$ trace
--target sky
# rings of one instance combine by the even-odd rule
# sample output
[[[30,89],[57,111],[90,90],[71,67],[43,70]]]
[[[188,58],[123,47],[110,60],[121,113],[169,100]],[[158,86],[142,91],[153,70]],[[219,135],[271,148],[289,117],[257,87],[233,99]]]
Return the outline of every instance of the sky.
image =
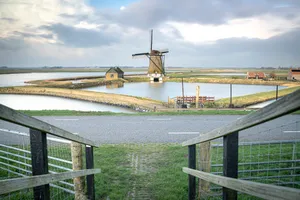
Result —
[[[218,68],[225,67],[300,67],[300,0],[162,0],[43,0],[0,0],[0,66],[17,67],[71,66],[147,66],[149,62],[147,58],[132,59],[131,54],[150,51],[150,29],[154,29],[154,49],[164,49],[168,48],[170,52],[166,56],[166,66]]]

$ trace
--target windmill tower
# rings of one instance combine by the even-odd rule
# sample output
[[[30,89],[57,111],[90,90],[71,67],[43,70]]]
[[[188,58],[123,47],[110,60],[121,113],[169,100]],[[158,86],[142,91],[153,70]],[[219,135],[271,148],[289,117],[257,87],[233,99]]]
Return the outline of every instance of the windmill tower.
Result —
[[[165,70],[164,66],[165,62],[165,54],[169,52],[168,49],[160,50],[153,50],[152,45],[153,47],[153,30],[151,30],[150,35],[150,52],[133,54],[132,57],[135,58],[143,56],[143,57],[146,56],[150,59],[149,60],[148,77],[150,77],[150,81],[153,82],[162,82],[165,74]]]

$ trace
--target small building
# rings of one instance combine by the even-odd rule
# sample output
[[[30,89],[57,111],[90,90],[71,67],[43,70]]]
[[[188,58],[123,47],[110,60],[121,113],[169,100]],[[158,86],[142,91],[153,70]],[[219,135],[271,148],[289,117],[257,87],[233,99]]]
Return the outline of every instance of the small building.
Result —
[[[266,78],[266,76],[264,72],[247,72],[247,79],[262,79]]]
[[[300,69],[294,69],[290,68],[288,75],[287,80],[300,80]]]
[[[120,78],[124,78],[124,72],[118,67],[112,67],[106,72],[105,79],[108,80],[116,80]]]

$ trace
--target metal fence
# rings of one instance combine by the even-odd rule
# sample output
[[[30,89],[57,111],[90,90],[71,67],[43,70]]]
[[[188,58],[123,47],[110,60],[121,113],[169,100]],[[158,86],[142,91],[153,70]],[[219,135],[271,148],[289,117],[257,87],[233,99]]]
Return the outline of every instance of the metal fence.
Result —
[[[300,199],[299,174],[300,176],[299,154],[298,149],[300,148],[299,141],[294,140],[288,141],[267,141],[273,138],[277,133],[272,131],[272,129],[261,131],[255,131],[246,136],[252,140],[245,143],[246,138],[241,135],[243,131],[256,126],[293,112],[300,108],[300,90],[299,90],[269,105],[268,106],[235,121],[228,125],[215,129],[190,140],[183,142],[182,146],[188,146],[188,168],[184,167],[182,171],[189,175],[189,182],[188,193],[189,199],[195,199],[196,197],[213,198],[222,195],[224,199],[250,198],[257,197],[265,199]],[[199,164],[199,170],[196,170],[196,144],[199,144],[200,149]],[[196,176],[199,180],[199,194],[196,193]],[[260,138],[259,135],[265,134],[264,142],[255,142]],[[291,187],[281,187],[287,185]],[[220,138],[224,138],[220,142]],[[214,158],[210,158],[213,154]],[[294,123],[299,124],[299,121]],[[221,144],[214,144],[218,142]]]
[[[63,199],[86,198],[95,199],[94,180],[94,174],[101,171],[98,169],[94,169],[93,156],[93,147],[97,146],[94,142],[51,125],[13,110],[0,104],[0,139],[0,199]],[[86,176],[86,181],[83,177]]]

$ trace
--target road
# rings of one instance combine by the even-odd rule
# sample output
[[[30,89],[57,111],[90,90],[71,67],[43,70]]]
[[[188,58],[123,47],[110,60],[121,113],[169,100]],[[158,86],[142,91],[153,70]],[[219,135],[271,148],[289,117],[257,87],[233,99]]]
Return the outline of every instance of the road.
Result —
[[[102,144],[108,143],[112,144],[125,143],[180,143],[186,140],[197,136],[200,134],[204,134],[209,131],[227,124],[244,116],[230,115],[226,116],[221,116],[72,116],[60,117],[56,116],[48,117],[36,117],[41,120],[82,136],[98,142]],[[291,140],[300,140],[300,115],[289,115],[240,132],[240,141]],[[11,143],[12,140],[16,143],[23,143],[28,141],[28,137],[18,135],[9,133],[4,130],[17,131],[23,133],[28,133],[28,129],[8,122],[0,121],[0,143]]]

